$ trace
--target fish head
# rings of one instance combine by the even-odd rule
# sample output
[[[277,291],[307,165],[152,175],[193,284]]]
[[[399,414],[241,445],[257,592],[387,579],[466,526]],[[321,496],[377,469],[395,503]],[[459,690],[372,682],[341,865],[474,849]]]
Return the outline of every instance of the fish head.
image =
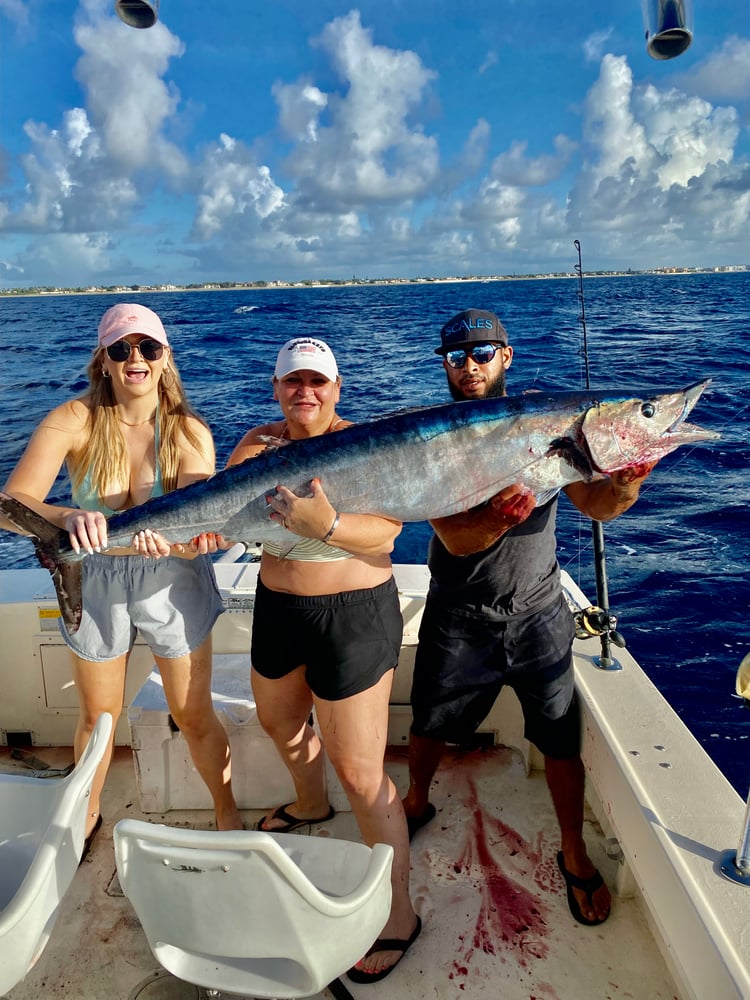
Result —
[[[596,402],[588,409],[581,424],[580,431],[593,466],[597,471],[606,474],[645,462],[656,462],[682,445],[718,439],[721,435],[686,422],[687,417],[710,382],[706,380],[684,389],[646,397],[606,398]]]

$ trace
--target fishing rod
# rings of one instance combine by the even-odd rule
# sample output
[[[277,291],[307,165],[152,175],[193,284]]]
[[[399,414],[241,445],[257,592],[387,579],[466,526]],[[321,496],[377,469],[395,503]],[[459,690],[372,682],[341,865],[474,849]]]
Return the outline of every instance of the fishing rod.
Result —
[[[591,525],[594,555],[594,567],[596,583],[597,605],[582,610],[575,615],[576,630],[579,638],[600,637],[601,647],[601,655],[596,662],[600,668],[608,670],[622,670],[621,664],[611,654],[611,644],[624,648],[626,644],[622,635],[616,630],[617,618],[610,613],[603,526],[600,521],[592,520]],[[579,321],[582,332],[582,352],[585,374],[585,386],[587,390],[591,389],[588,349],[581,248],[580,242],[576,239],[574,243],[578,258],[575,268],[578,277]]]

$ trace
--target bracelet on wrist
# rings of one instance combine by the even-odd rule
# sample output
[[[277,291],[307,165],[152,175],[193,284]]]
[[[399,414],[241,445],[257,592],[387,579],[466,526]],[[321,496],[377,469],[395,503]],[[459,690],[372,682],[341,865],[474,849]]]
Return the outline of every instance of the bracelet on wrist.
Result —
[[[337,512],[335,512],[334,520],[330,528],[326,534],[322,537],[321,541],[328,542],[336,530],[339,525],[340,521],[340,514]]]

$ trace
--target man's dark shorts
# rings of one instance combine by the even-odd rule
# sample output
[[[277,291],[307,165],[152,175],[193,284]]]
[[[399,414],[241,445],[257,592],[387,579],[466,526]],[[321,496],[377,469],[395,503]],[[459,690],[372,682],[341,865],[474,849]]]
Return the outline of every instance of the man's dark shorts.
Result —
[[[320,596],[306,597],[268,590],[258,579],[253,618],[251,658],[254,669],[267,679],[279,679],[305,663],[307,684],[317,697],[331,701],[344,699],[373,687],[386,672],[396,667],[399,657],[403,627],[397,588],[393,577],[379,587]]]
[[[580,754],[581,738],[580,710],[574,683],[572,660],[573,621],[562,594],[556,602],[527,616],[507,620],[448,608],[428,599],[421,622],[411,698],[414,719],[412,727],[414,734],[452,743],[467,743],[491,709],[504,683],[515,689],[524,713],[526,737],[545,755],[555,759],[569,759]]]

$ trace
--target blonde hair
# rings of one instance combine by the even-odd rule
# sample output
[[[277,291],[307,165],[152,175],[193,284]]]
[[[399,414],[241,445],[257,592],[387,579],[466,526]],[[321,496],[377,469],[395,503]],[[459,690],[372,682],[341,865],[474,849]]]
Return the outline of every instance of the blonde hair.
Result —
[[[107,494],[107,486],[130,481],[130,465],[126,445],[115,410],[115,401],[110,378],[104,375],[103,362],[104,348],[98,347],[94,352],[87,368],[90,389],[80,398],[89,410],[89,434],[85,446],[69,457],[69,474],[74,492],[80,488],[89,473],[92,486],[100,498]],[[172,356],[169,365],[164,369],[158,384],[158,405],[157,410],[159,450],[156,460],[160,472],[165,493],[176,489],[180,462],[179,436],[183,435],[190,444],[206,456],[210,457],[189,422],[190,417],[209,427],[187,402],[181,380]]]

